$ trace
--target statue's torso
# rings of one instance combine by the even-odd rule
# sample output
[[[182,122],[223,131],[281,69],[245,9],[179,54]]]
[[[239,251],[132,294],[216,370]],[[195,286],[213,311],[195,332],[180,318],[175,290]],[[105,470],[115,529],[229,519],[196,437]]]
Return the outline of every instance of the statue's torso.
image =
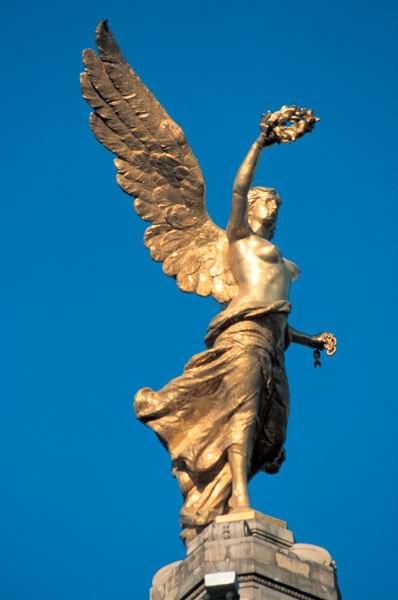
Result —
[[[228,252],[229,265],[240,290],[228,307],[236,307],[254,303],[267,305],[278,300],[288,300],[290,284],[299,274],[299,270],[295,264],[283,258],[277,246],[257,235],[253,234],[248,237],[231,243]]]

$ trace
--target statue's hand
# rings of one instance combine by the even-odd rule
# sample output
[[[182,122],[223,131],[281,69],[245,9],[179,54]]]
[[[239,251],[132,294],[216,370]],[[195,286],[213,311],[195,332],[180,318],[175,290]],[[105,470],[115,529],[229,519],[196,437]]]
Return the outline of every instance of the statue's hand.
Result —
[[[262,115],[260,124],[261,134],[261,139],[264,146],[268,146],[277,143],[289,143],[294,141],[308,132],[312,131],[319,118],[315,117],[312,110],[295,106],[283,106],[280,110],[273,113],[269,112]]]
[[[312,341],[315,348],[322,350],[326,350],[326,354],[331,357],[336,351],[336,346],[337,342],[336,338],[333,333],[327,332],[322,332],[322,333],[312,336]]]

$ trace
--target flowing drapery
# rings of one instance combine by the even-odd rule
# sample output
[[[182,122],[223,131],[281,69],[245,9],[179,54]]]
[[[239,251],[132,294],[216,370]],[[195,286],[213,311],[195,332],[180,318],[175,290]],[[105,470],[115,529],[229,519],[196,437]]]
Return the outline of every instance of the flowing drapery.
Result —
[[[186,366],[182,375],[174,379],[158,392],[145,387],[136,394],[135,409],[138,418],[154,430],[171,455],[174,473],[178,480],[184,497],[184,502],[180,515],[184,538],[190,537],[212,521],[218,515],[228,512],[228,501],[231,494],[231,473],[227,458],[227,450],[233,445],[244,448],[249,458],[249,478],[260,470],[276,473],[284,459],[284,449],[288,412],[288,387],[284,367],[284,353],[287,343],[287,316],[290,306],[286,301],[279,301],[267,306],[249,306],[235,310],[225,309],[211,322],[206,338],[207,350],[192,357]]]

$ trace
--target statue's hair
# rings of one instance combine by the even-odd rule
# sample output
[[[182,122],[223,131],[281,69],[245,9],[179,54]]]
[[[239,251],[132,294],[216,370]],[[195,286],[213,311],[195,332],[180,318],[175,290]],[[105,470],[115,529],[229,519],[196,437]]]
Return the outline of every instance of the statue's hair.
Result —
[[[249,208],[254,205],[257,200],[262,196],[266,195],[269,196],[273,196],[278,198],[280,203],[279,196],[275,188],[257,186],[250,189],[248,193],[248,200]]]

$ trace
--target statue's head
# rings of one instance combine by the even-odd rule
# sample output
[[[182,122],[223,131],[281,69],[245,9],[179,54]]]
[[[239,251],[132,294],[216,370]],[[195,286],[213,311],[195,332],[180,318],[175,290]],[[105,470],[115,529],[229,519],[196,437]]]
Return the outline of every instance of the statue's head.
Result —
[[[274,188],[260,187],[254,187],[249,190],[248,197],[248,217],[249,223],[254,232],[261,230],[266,233],[267,239],[271,239],[275,230],[279,207],[282,201]]]

